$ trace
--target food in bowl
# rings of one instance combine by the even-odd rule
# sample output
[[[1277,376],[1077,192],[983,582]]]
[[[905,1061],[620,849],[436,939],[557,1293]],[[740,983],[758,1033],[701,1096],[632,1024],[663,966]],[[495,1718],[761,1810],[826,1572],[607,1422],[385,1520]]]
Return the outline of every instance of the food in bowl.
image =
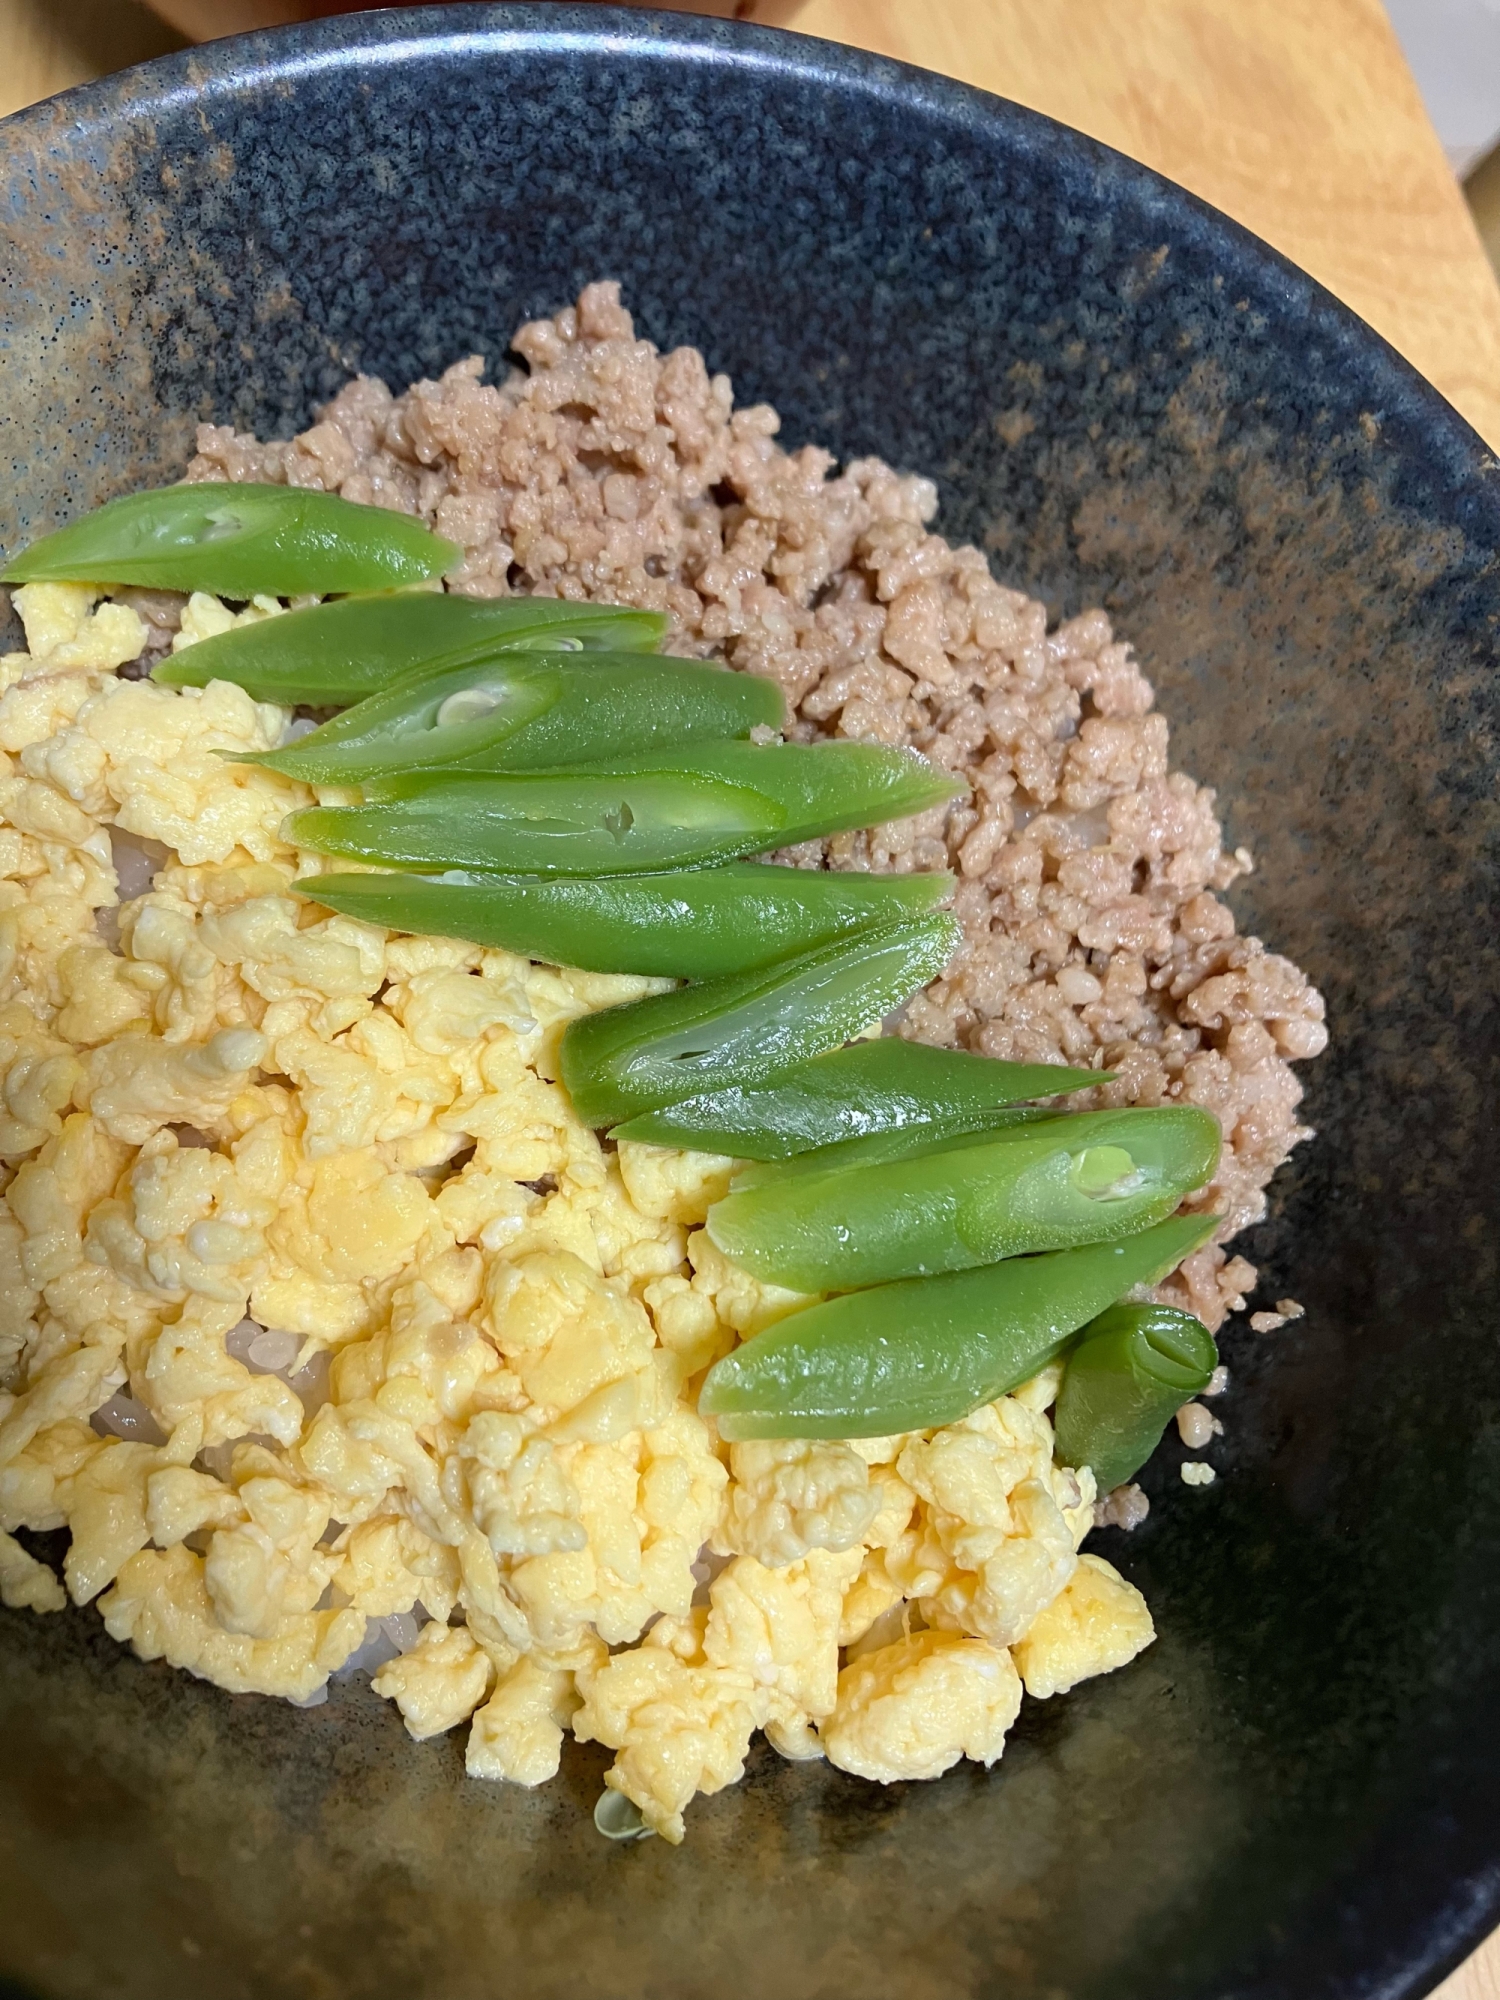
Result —
[[[113,1636],[230,1689],[318,1702],[331,1678],[366,1671],[419,1739],[468,1723],[468,1770],[529,1785],[556,1774],[566,1732],[613,1749],[601,1826],[682,1839],[688,1803],[738,1779],[752,1737],[885,1783],[997,1758],[1020,1705],[1126,1664],[1153,1636],[1142,1596],[1084,1541],[1097,1521],[1137,1521],[1145,1501],[1128,1479],[1174,1409],[1200,1448],[1218,1427],[1195,1393],[1224,1386],[1209,1338],[1255,1278],[1228,1248],[1302,1130],[1293,1064],[1324,1046],[1323,1005],[1297,968],[1238,935],[1224,896],[1251,857],[1224,851],[1211,794],[1167,767],[1167,726],[1135,661],[1098,611],[1061,624],[933,532],[930,481],[779,444],[773,410],[741,409],[692,349],[659,356],[605,283],[515,337],[527,369],[490,386],[476,358],[402,394],[356,379],[299,439],[268,444],[208,425],[158,539],[240,561],[254,529],[314,557],[325,495],[386,512],[365,549],[418,568],[399,597],[314,605],[322,572],[194,571],[230,590],[38,576],[14,592],[28,644],[2,667],[5,1318],[0,1339],[0,1588],[10,1606],[97,1602]],[[645,738],[579,764],[495,770],[495,743],[577,743],[573,727]],[[311,496],[311,508],[250,495],[243,517],[200,489],[245,484]],[[408,729],[461,756],[415,776],[402,764]],[[59,562],[110,567],[100,511]],[[32,1536],[69,1530],[61,1583]],[[615,705],[583,718],[593,666]]]

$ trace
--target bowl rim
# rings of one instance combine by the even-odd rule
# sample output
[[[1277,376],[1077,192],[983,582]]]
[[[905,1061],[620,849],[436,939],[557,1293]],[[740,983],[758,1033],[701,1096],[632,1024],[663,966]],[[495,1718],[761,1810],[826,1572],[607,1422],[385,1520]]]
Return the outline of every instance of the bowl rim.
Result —
[[[435,52],[501,55],[537,50],[655,49],[731,70],[824,83],[883,102],[912,102],[965,130],[1005,124],[1014,151],[1053,158],[1107,176],[1121,205],[1170,214],[1177,232],[1213,243],[1229,278],[1242,274],[1276,299],[1281,318],[1334,347],[1352,377],[1368,383],[1376,421],[1406,432],[1450,489],[1468,485],[1494,509],[1494,540],[1500,546],[1500,458],[1448,399],[1376,329],[1286,254],[1179,182],[1061,120],[1000,95],[902,61],[786,28],[659,9],[559,0],[438,0],[433,4],[346,12],[229,36],[154,58],[45,98],[0,119],[1,165],[13,171],[26,140],[45,156],[49,131],[60,122],[73,134],[124,115],[134,118],[275,83],[281,85],[341,67],[357,50],[365,66],[393,67]]]
[[[8,178],[26,171],[28,155],[42,173],[52,148],[119,123],[337,71],[358,54],[364,67],[394,68],[445,53],[502,58],[521,53],[630,49],[770,78],[785,77],[918,108],[967,132],[1004,127],[1013,156],[1042,156],[1109,180],[1115,200],[1167,219],[1179,239],[1212,244],[1228,285],[1239,279],[1274,306],[1282,326],[1321,342],[1364,393],[1388,446],[1447,494],[1476,539],[1500,551],[1500,459],[1469,422],[1386,338],[1304,269],[1254,232],[1165,174],[1043,112],[939,73],[792,29],[655,9],[541,0],[451,0],[438,4],[347,13],[229,36],[170,53],[38,100],[0,120],[0,169]],[[1443,1899],[1425,1904],[1420,1926],[1409,1925],[1395,1962],[1375,1945],[1342,1993],[1417,2000],[1457,1968],[1500,1924],[1500,1823],[1491,1815],[1483,1867],[1447,1877]],[[1282,1993],[1247,1966],[1244,1993]],[[1336,1979],[1351,1969],[1330,1964],[1309,1976]],[[0,1992],[22,1993],[0,1974]]]

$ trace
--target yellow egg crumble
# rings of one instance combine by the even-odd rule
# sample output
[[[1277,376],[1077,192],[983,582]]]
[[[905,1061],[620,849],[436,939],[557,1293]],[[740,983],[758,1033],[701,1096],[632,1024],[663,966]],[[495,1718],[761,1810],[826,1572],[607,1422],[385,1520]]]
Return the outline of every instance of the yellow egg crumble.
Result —
[[[177,691],[116,676],[147,641],[136,611],[75,586],[34,584],[15,593],[30,649],[0,662],[0,1598],[42,1613],[96,1601],[112,1636],[229,1689],[311,1702],[346,1663],[364,1661],[417,1739],[467,1724],[470,1774],[532,1786],[555,1775],[566,1731],[618,1753],[606,1781],[672,1842],[691,1798],[736,1782],[757,1729],[787,1758],[821,1758],[876,1781],[936,1777],[963,1756],[994,1763],[1026,1689],[1044,1697],[1129,1661],[1154,1635],[1139,1592],[1079,1546],[1093,1521],[1093,1477],[1054,1464],[1048,1410],[1058,1371],[938,1433],[838,1442],[721,1443],[696,1410],[696,1383],[713,1359],[804,1302],[731,1268],[700,1228],[733,1163],[600,1139],[576,1120],[555,1073],[556,1042],[569,1019],[663,984],[564,971],[454,941],[384,932],[288,893],[323,865],[279,834],[306,788],[215,754],[275,747],[291,718],[223,683]],[[177,647],[227,628],[236,614],[204,596],[187,605]],[[68,1529],[65,1588],[15,1531]],[[126,856],[150,886],[122,896]]]

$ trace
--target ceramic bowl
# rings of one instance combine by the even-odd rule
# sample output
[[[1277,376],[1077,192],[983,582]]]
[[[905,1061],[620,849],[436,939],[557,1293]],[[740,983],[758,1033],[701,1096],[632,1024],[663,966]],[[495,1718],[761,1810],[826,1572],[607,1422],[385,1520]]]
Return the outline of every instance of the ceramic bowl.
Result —
[[[312,1712],[223,1693],[122,1653],[92,1612],[0,1615],[0,1969],[36,1995],[275,2000],[608,1996],[608,2000],[954,2000],[1399,2000],[1421,1993],[1500,1916],[1500,1352],[1496,1257],[1497,707],[1500,515],[1494,463],[1469,428],[1368,329],[1263,245],[1163,180],[1042,117],[931,76],[788,34],[592,8],[467,7],[353,17],[206,47],[69,94],[8,121],[0,173],[0,547],[133,484],[173,476],[201,418],[286,435],[356,367],[403,386],[564,303],[591,277],[616,275],[646,337],[700,345],[744,401],[775,400],[789,435],[935,475],[943,528],[1062,615],[1102,600],[1158,685],[1180,766],[1217,786],[1230,834],[1259,864],[1233,895],[1242,923],[1303,964],[1327,996],[1333,1046],[1307,1073],[1316,1141],[1299,1150],[1248,1244],[1268,1300],[1294,1294],[1307,1317],[1276,1335],[1226,1332],[1233,1382],[1216,1486],[1186,1490],[1174,1442],[1151,1465],[1149,1523],[1098,1543],[1148,1594],[1162,1636],[1130,1669],[1024,1711],[1001,1765],[887,1790],[757,1750],[745,1784],[693,1807],[688,1845],[609,1846],[590,1825],[603,1754],[570,1750],[560,1782],[535,1793],[465,1782],[455,1741],[408,1742],[395,1711],[355,1684]]]

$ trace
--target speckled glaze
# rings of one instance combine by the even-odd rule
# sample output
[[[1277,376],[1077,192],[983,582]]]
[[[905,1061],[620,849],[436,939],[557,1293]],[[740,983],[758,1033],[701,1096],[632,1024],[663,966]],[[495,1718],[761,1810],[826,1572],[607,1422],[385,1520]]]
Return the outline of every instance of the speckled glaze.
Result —
[[[1308,1316],[1279,1335],[1227,1334],[1234,1383],[1216,1487],[1184,1490],[1175,1443],[1151,1467],[1149,1525],[1099,1543],[1148,1593],[1162,1637],[1130,1670],[1025,1712],[1000,1767],[887,1791],[758,1750],[744,1786],[692,1808],[688,1846],[608,1847],[589,1825],[603,1753],[574,1748],[558,1784],[534,1794],[465,1782],[455,1740],[410,1745],[393,1710],[351,1686],[311,1713],[220,1692],[125,1656],[90,1613],[0,1616],[0,1966],[28,1993],[106,2000],[490,2000],[847,2000],[1400,2000],[1422,1993],[1500,1914],[1500,1352],[1496,1252],[1496,635],[1500,612],[1496,467],[1473,433],[1368,330],[1272,253],[1170,185],[1045,119],[934,78],[788,35],[594,9],[471,6],[362,17],[207,47],[39,106],[6,124],[0,223],[0,545],[179,464],[202,417],[287,434],[355,367],[404,386],[614,274],[648,338],[700,344],[745,400],[774,399],[790,435],[936,474],[947,534],[979,540],[1000,574],[1069,611],[1102,599],[1137,645],[1174,726],[1177,762],[1219,787],[1231,834],[1260,864],[1234,898],[1243,920],[1305,965],[1329,998],[1334,1048],[1309,1074],[1318,1138],[1283,1176],[1249,1253]]]

